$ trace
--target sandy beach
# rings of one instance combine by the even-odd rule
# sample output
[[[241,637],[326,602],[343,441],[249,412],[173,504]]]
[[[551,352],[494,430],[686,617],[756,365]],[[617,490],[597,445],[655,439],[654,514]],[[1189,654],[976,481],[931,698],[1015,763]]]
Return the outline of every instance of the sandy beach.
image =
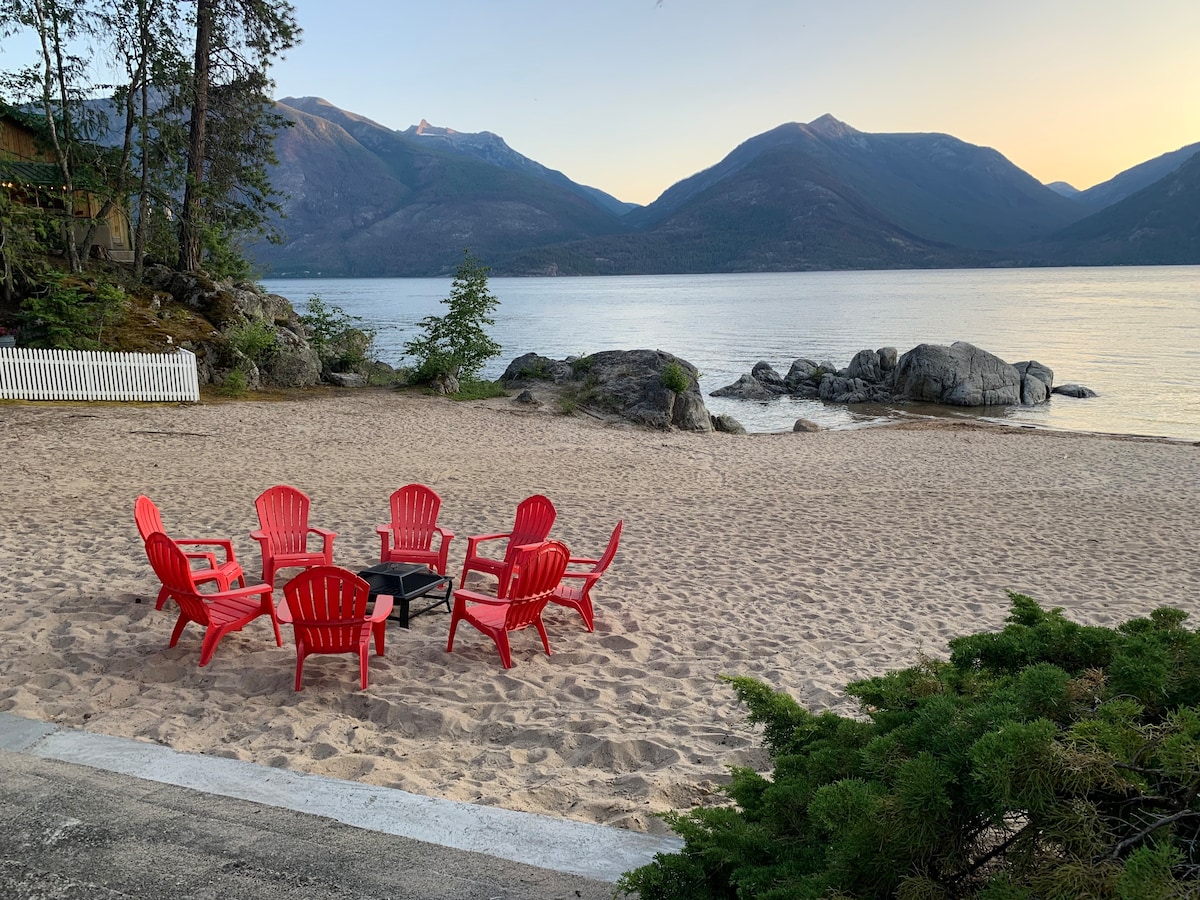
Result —
[[[0,711],[169,746],[444,797],[656,832],[667,830],[653,814],[715,801],[729,765],[767,766],[757,738],[720,674],[755,676],[812,708],[852,712],[841,690],[845,682],[911,664],[920,653],[943,655],[949,637],[1002,626],[1012,589],[1083,622],[1111,625],[1166,604],[1200,614],[1200,445],[961,424],[773,435],[660,433],[519,409],[507,401],[468,405],[383,391],[334,392],[304,400],[179,405],[0,404]],[[265,618],[224,639],[208,667],[197,667],[201,632],[194,625],[168,650],[175,606],[153,609],[158,587],[132,519],[135,497],[150,495],[174,537],[229,536],[252,582],[260,571],[253,498],[274,483],[291,483],[312,497],[312,524],[336,530],[335,562],[356,571],[379,560],[375,524],[386,520],[388,494],[408,481],[428,484],[444,497],[440,522],[458,535],[450,549],[450,573],[458,576],[468,535],[508,530],[516,504],[532,492],[549,495],[559,511],[553,534],[579,555],[598,556],[618,518],[626,525],[617,560],[595,589],[596,631],[590,635],[572,610],[552,606],[544,613],[554,654],[546,657],[533,630],[513,635],[514,668],[504,671],[492,642],[464,624],[447,655],[448,614],[417,616],[408,631],[389,624],[387,654],[370,660],[370,687],[361,692],[352,656],[309,658],[303,693],[292,691],[296,659],[289,627],[277,648]]]

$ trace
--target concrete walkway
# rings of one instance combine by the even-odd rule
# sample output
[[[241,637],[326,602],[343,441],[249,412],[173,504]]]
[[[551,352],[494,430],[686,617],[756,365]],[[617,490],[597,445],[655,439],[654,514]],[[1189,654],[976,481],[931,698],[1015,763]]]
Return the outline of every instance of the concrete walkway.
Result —
[[[89,733],[0,712],[0,896],[15,898],[109,898],[175,896],[202,898],[531,898],[611,898],[618,875],[682,846],[678,839],[420,796],[401,791],[289,771],[222,758],[183,753],[156,744]]]

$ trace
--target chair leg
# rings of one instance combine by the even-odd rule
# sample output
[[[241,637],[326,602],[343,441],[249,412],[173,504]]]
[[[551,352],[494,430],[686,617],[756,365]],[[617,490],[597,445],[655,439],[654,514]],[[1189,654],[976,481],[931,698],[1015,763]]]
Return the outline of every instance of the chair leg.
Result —
[[[446,650],[448,652],[452,652],[456,629],[460,618],[452,616]]]
[[[282,647],[282,639],[276,610],[272,600],[271,594],[267,593],[261,597],[264,608],[264,611],[270,618],[273,628],[277,646]]]
[[[512,667],[511,651],[507,631],[501,629],[491,635],[496,645],[504,667],[507,669]]]
[[[167,587],[163,586],[157,596],[155,610],[161,610],[170,594]]]
[[[169,647],[175,647],[185,627],[189,620],[186,614],[181,610],[179,617],[173,630],[169,644]]]
[[[211,659],[219,642],[226,632],[226,629],[217,627],[209,627],[206,631],[202,644],[199,664],[201,667],[206,666]]]
[[[534,622],[540,636],[547,655],[552,655],[546,630],[541,618],[540,615]]]
[[[374,635],[376,651],[376,655],[384,656],[385,636],[386,622],[379,622],[374,625],[372,629]]]
[[[585,623],[588,632],[594,632],[594,611],[590,599],[584,598],[580,606],[579,611]]]
[[[297,692],[302,691],[302,677],[305,655],[303,648],[299,646],[297,648],[297,661],[295,682],[294,689]]]
[[[368,642],[364,642],[359,649],[360,670],[361,680],[361,689],[366,690],[368,686]]]

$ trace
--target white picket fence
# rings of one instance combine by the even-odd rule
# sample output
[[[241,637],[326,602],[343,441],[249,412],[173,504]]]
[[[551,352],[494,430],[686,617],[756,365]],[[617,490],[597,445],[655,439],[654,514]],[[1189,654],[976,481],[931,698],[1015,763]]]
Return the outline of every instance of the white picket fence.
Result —
[[[195,353],[182,349],[166,354],[154,354],[51,350],[0,347],[0,399],[54,400],[171,401],[199,401],[199,385]]]

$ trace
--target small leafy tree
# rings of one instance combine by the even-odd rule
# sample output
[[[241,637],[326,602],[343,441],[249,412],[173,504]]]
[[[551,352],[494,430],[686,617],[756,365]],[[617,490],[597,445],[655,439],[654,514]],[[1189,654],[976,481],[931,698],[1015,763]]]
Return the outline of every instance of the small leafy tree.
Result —
[[[1015,593],[1005,629],[951,640],[949,661],[923,660],[913,667],[851,684],[846,691],[861,703],[863,718],[811,713],[787,696],[749,678],[727,678],[757,724],[776,766],[772,778],[738,767],[727,790],[738,808],[701,809],[665,817],[687,845],[623,876],[619,887],[646,900],[849,898],[1024,900],[1040,898],[1162,898],[1200,895],[1200,634],[1182,627],[1187,613],[1165,608],[1112,629],[1077,625]]]
[[[489,290],[487,279],[488,268],[474,260],[468,251],[464,251],[464,261],[459,265],[449,296],[441,301],[450,308],[444,316],[428,316],[418,323],[425,333],[405,344],[405,353],[416,360],[412,379],[420,384],[442,379],[457,381],[475,379],[487,361],[501,353],[501,346],[489,336],[484,327],[494,325],[492,314],[500,302]]]
[[[299,318],[307,330],[309,343],[317,353],[324,370],[331,372],[356,372],[365,373],[372,363],[371,353],[377,333],[376,329],[363,325],[361,317],[350,315],[337,305],[327,304],[316,294],[307,301],[307,312]]]

